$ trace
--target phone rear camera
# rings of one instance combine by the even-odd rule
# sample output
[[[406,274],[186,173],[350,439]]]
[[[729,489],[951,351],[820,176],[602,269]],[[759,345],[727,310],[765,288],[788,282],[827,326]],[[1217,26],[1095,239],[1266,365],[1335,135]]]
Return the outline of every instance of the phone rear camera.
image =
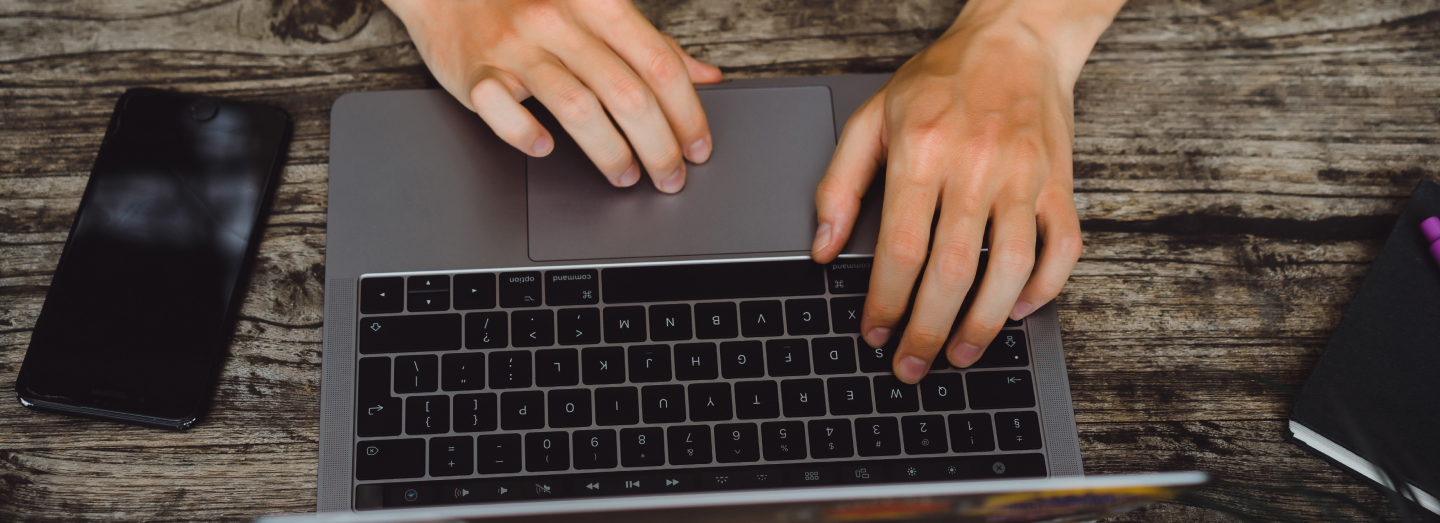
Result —
[[[201,100],[194,103],[191,108],[191,116],[197,121],[203,122],[214,118],[218,113],[218,107],[214,102],[207,100]]]

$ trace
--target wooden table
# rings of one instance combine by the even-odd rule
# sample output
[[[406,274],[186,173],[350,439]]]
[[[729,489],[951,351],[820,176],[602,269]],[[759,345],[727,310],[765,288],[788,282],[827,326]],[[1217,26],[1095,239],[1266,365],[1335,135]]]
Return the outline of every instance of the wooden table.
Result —
[[[1202,491],[1206,503],[1262,502],[1275,510],[1322,519],[1312,496],[1252,488],[1304,485],[1383,506],[1377,493],[1282,440],[1290,397],[1227,371],[1249,373],[1294,387],[1303,383],[1416,181],[1440,178],[1440,5],[1436,1],[1326,0],[1272,2],[1133,0],[1099,43],[1076,88],[1075,195],[1087,248],[1059,302],[1085,467],[1089,473],[1200,469],[1233,483]],[[11,390],[115,99],[128,86],[151,86],[265,102],[286,108],[295,118],[295,134],[210,415],[190,432],[173,433],[30,412],[11,399],[0,401],[0,520],[79,518],[173,520],[242,519],[266,513],[309,511],[315,507],[329,107],[344,92],[434,86],[399,22],[375,0],[135,0],[75,5],[37,0],[0,2],[0,392]],[[959,9],[949,1],[806,2],[799,0],[702,2],[644,1],[646,15],[698,57],[720,65],[730,78],[891,71],[943,31]],[[1126,515],[1125,520],[1220,520],[1219,514],[1172,501]]]

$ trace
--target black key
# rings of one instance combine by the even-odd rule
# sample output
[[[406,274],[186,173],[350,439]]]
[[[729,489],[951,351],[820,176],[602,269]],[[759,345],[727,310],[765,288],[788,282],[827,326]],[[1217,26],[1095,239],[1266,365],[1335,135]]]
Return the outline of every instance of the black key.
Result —
[[[642,345],[628,347],[628,357],[630,381],[634,383],[661,382],[671,381],[671,360],[670,347],[666,345]]]
[[[924,409],[931,412],[961,410],[965,409],[963,381],[962,375],[958,373],[931,373],[920,381],[919,386]]]
[[[651,341],[677,341],[688,340],[692,338],[690,308],[688,304],[675,304],[671,305],[653,305],[649,307],[650,337]]]
[[[620,433],[621,464],[625,467],[637,467],[660,466],[665,464],[664,447],[664,431],[661,427],[623,428]]]
[[[760,445],[758,429],[755,423],[738,423],[736,424],[720,424],[714,426],[716,462],[724,463],[747,462],[760,461]]]
[[[960,453],[993,451],[995,447],[991,424],[990,414],[978,413],[976,414],[953,414],[948,416],[949,431],[952,451]]]
[[[971,408],[979,410],[1005,408],[1026,408],[1035,406],[1035,397],[1030,372],[1026,370],[1005,370],[1007,371],[969,372],[965,380]]]
[[[511,314],[512,345],[516,347],[532,347],[549,346],[554,344],[554,310],[531,310],[529,311],[516,311]]]
[[[500,418],[502,430],[517,430],[538,429],[544,427],[545,419],[544,410],[544,393],[540,391],[521,391],[517,392],[508,392],[500,394]]]
[[[429,443],[430,448],[429,455],[429,476],[458,476],[469,475],[473,473],[475,462],[474,457],[474,443],[472,437],[468,436],[430,438]]]
[[[905,413],[918,412],[920,408],[920,399],[916,385],[905,384],[892,375],[883,375],[873,377],[876,413]]]
[[[737,419],[771,419],[780,417],[780,405],[777,384],[773,381],[749,381],[735,383],[736,415]]]
[[[862,294],[867,292],[874,258],[863,258],[861,259],[838,259],[827,265],[827,271],[829,290],[831,294]]]
[[[854,447],[850,421],[845,419],[809,420],[807,429],[811,456],[818,459],[847,458],[854,455]]]
[[[484,353],[463,353],[461,354],[447,354],[443,356],[441,366],[441,383],[444,391],[463,391],[483,389],[485,373],[484,369],[485,357]]]
[[[791,484],[797,486],[826,485],[833,484],[837,479],[836,467],[806,463],[797,463],[789,466],[791,477]]]
[[[463,310],[486,309],[494,308],[496,304],[496,292],[495,273],[476,273],[474,274],[462,274],[454,276],[454,285],[453,304],[455,309]]]
[[[947,357],[943,352],[936,355],[936,357],[931,361],[930,371],[943,370],[952,368],[952,366],[949,362]]]
[[[535,307],[541,305],[542,291],[541,273],[537,271],[529,271],[525,272],[499,273],[499,300],[500,306],[505,308],[526,307]]]
[[[721,339],[734,338],[738,336],[738,322],[735,303],[731,302],[720,302],[716,303],[700,303],[695,305],[695,317],[696,337],[700,339]]]
[[[641,387],[643,420],[648,424],[685,422],[685,410],[684,385],[653,385]]]
[[[522,451],[521,438],[520,434],[501,434],[497,435],[482,435],[476,437],[477,453],[477,471],[481,474],[517,473],[521,471],[521,455]]]
[[[616,433],[612,428],[603,430],[595,430],[577,431],[573,432],[574,465],[575,469],[603,469],[616,468],[618,464],[617,451]]]
[[[595,389],[596,424],[601,426],[632,425],[639,423],[639,395],[636,387],[610,387]]]
[[[643,342],[647,340],[647,336],[645,320],[645,308],[641,306],[628,306],[624,307],[605,307],[603,313],[604,317],[603,324],[604,338],[606,343],[624,343]]]
[[[980,358],[969,368],[1018,367],[1023,367],[1029,365],[1028,348],[1024,332],[1019,330],[1002,330],[990,344]]]
[[[1022,411],[1018,412],[999,412],[994,415],[997,438],[1000,450],[1028,450],[1041,448],[1041,437],[1038,416],[1034,411]]]
[[[1018,327],[1023,326],[1024,319],[1018,320],[1013,320],[1007,317],[1005,320],[1004,327]]]
[[[385,357],[364,358],[359,361],[356,377],[357,403],[357,435],[363,437],[400,435],[402,427],[401,399],[390,395],[391,375],[390,359]]]
[[[541,387],[572,386],[579,384],[580,373],[578,360],[580,351],[571,347],[566,349],[553,349],[539,350],[534,353],[535,365],[535,385]]]
[[[760,426],[764,457],[768,461],[795,460],[807,458],[804,423],[800,421],[763,422]]]
[[[688,394],[690,417],[691,421],[722,421],[732,419],[733,413],[730,383],[721,382],[719,383],[704,383],[692,384],[688,386]]]
[[[825,334],[829,333],[828,314],[826,300],[822,298],[814,298],[812,299],[794,299],[785,301],[786,319],[789,335],[793,336]]]
[[[507,314],[501,310],[496,312],[470,313],[465,315],[465,345],[467,349],[479,349],[504,348],[508,346],[508,323]]]
[[[549,427],[558,428],[586,427],[591,425],[591,389],[562,389],[548,391]]]
[[[833,374],[851,374],[856,372],[855,342],[853,338],[847,337],[835,337],[831,338],[816,338],[811,340],[814,369],[815,373],[824,375]]]
[[[830,413],[837,415],[868,414],[872,412],[870,383],[869,379],[862,377],[827,378],[827,384]]]
[[[743,335],[750,338],[757,337],[769,337],[780,336],[784,334],[784,322],[781,302],[777,300],[767,301],[749,301],[740,303],[740,322]]]
[[[808,344],[805,339],[779,339],[766,341],[766,359],[770,376],[778,377],[787,376],[802,376],[810,374],[809,353]]]
[[[914,455],[944,453],[948,451],[945,427],[946,421],[942,415],[922,415],[920,416],[906,416],[901,418],[901,425],[903,429],[905,453]]]
[[[607,303],[627,303],[716,300],[767,297],[807,296],[824,294],[823,267],[808,260],[788,260],[783,261],[752,262],[607,268],[602,270],[602,289]]]
[[[488,372],[488,380],[490,388],[495,389],[518,388],[529,388],[532,383],[531,361],[533,354],[529,351],[498,351],[489,353]]]
[[[498,428],[496,407],[497,395],[493,393],[472,394],[456,395],[453,399],[453,431],[458,432],[474,432],[493,431]]]
[[[721,367],[722,375],[727,379],[763,377],[765,373],[763,351],[763,345],[758,341],[735,341],[733,342],[721,342],[720,347]]]
[[[625,372],[624,349],[620,347],[591,347],[583,349],[581,353],[584,383],[588,385],[609,384],[617,384],[625,382]]]
[[[856,418],[855,423],[855,434],[857,446],[857,452],[862,456],[892,456],[901,454],[901,442],[900,431],[897,420],[892,417],[876,417],[874,418]]]
[[[450,306],[450,299],[449,276],[444,275],[436,276],[413,276],[408,278],[407,307],[411,312],[448,310]]]
[[[361,302],[359,311],[363,314],[381,314],[401,312],[404,308],[404,280],[399,277],[382,277],[361,279],[360,286]]]
[[[553,306],[590,305],[599,304],[599,284],[597,271],[593,269],[583,269],[581,270],[552,270],[545,273],[545,292],[546,304]]]
[[[569,469],[569,435],[565,432],[542,432],[525,434],[525,463],[527,472],[557,471]]]
[[[864,295],[855,297],[849,297],[831,298],[830,303],[832,326],[835,333],[854,334],[860,333],[860,323],[863,313],[865,299]]]
[[[439,434],[449,432],[449,397],[442,395],[434,396],[411,396],[406,399],[406,433],[411,435],[430,434]]]
[[[885,475],[883,467],[872,464],[861,464],[845,463],[836,466],[836,474],[841,482],[846,483],[877,483],[885,480]]]
[[[819,416],[826,415],[826,407],[824,399],[824,385],[822,379],[815,378],[811,379],[795,379],[781,381],[782,401],[785,417],[789,418]]]
[[[403,352],[417,352],[460,349],[461,343],[461,321],[460,314],[446,314],[415,315],[401,316],[374,316],[361,318],[358,345],[361,354],[373,354]]]
[[[403,394],[425,392],[433,392],[438,389],[439,379],[438,368],[439,358],[434,355],[420,355],[416,356],[401,356],[395,358],[395,379],[394,384],[396,393]]]
[[[361,441],[357,443],[355,464],[356,478],[360,480],[372,480],[421,477],[425,475],[426,461],[425,439],[410,439],[382,440]]]
[[[578,309],[565,309],[557,311],[558,340],[560,345],[578,345],[599,343],[601,339],[600,312],[599,308],[582,308]]]
[[[684,465],[707,464],[712,462],[711,445],[711,434],[710,427],[706,425],[692,425],[690,426],[673,426],[668,428],[667,436],[669,463],[673,465]]]
[[[675,378],[682,381],[707,380],[717,379],[719,375],[716,347],[715,343],[689,343],[674,345],[675,361]]]
[[[892,372],[893,360],[900,336],[898,332],[892,335],[892,339],[882,347],[878,348],[870,347],[863,337],[857,337],[858,357],[861,372]]]

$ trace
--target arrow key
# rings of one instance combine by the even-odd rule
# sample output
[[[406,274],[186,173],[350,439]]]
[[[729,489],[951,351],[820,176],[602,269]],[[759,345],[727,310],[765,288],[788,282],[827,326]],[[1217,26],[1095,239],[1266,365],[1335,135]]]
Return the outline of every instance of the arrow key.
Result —
[[[360,290],[361,300],[360,309],[362,314],[373,314],[396,313],[401,312],[404,307],[404,280],[399,277],[382,277],[380,278],[366,278],[360,281]]]

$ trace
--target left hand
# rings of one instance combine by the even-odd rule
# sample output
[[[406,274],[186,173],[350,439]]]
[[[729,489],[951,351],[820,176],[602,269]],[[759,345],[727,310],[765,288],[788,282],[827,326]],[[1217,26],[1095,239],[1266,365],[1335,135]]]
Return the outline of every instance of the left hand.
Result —
[[[859,210],[860,199],[883,161],[887,173],[880,234],[861,327],[866,342],[878,348],[888,341],[905,311],[916,280],[924,269],[914,307],[892,364],[897,377],[910,384],[920,381],[943,344],[951,363],[964,368],[975,362],[1009,316],[1020,319],[1057,296],[1082,252],[1081,235],[1072,193],[1073,86],[1091,46],[1120,6],[1115,0],[1091,1],[1090,7],[1114,5],[1096,32],[1090,19],[1089,31],[1056,32],[1087,41],[1076,60],[1073,42],[1047,41],[1026,17],[1045,11],[1025,0],[971,0],[947,34],[907,62],[849,120],[816,197],[819,224],[812,255],[818,263],[833,260],[846,243]],[[952,334],[952,326],[975,275],[988,222],[991,235],[988,267],[970,310]],[[1035,256],[1037,231],[1045,243],[1037,263]]]

